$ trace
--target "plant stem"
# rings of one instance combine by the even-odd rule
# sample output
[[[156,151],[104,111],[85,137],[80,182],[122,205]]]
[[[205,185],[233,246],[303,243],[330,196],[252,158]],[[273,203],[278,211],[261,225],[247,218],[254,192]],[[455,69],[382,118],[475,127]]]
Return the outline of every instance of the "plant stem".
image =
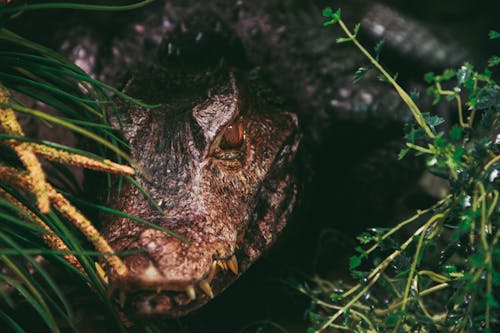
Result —
[[[435,135],[427,124],[421,112],[418,107],[411,98],[406,92],[394,79],[360,43],[347,27],[342,20],[337,21],[346,34],[358,48],[370,61],[384,76],[392,85],[396,90],[402,99],[407,105],[410,109],[416,121],[419,125],[425,132],[429,138],[434,138]]]
[[[437,214],[431,217],[427,223],[422,227],[422,231],[419,238],[415,252],[413,260],[407,280],[405,290],[403,296],[403,303],[401,308],[401,312],[405,310],[408,302],[408,296],[410,291],[410,287],[413,280],[415,274],[416,268],[421,257],[421,253],[423,242],[426,237],[426,232],[428,228],[438,221],[445,218],[449,210],[448,210],[443,213]],[[397,332],[400,325],[404,317],[405,316],[400,316],[396,325],[393,332]]]

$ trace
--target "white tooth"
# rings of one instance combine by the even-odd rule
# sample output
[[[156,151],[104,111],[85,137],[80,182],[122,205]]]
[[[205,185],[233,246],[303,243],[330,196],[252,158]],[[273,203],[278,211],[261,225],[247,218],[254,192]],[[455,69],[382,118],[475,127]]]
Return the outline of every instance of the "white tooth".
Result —
[[[225,271],[227,271],[228,268],[226,262],[224,261],[218,261],[218,263],[219,267]]]
[[[205,280],[201,280],[199,284],[200,288],[205,292],[205,294],[211,298],[214,298],[214,295],[209,283]]]
[[[235,255],[234,255],[227,261],[227,265],[232,272],[236,275],[238,275],[238,263],[237,259]]]
[[[211,282],[214,277],[216,274],[218,270],[218,263],[217,261],[213,261],[206,281]]]
[[[191,301],[192,299],[192,301],[196,299],[196,293],[193,285],[191,285],[186,288],[187,297],[188,296]]]

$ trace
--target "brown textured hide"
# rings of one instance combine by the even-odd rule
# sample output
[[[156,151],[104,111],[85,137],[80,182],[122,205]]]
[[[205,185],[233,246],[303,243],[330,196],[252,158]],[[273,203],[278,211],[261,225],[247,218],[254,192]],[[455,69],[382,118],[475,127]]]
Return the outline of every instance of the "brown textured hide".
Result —
[[[135,187],[126,185],[121,196],[113,202],[116,208],[170,230],[186,238],[188,243],[142,224],[118,217],[107,217],[103,233],[116,251],[138,250],[123,258],[130,271],[126,277],[119,277],[111,270],[110,275],[112,287],[118,289],[128,311],[141,316],[161,315],[174,316],[183,315],[207,302],[210,293],[199,286],[202,281],[208,282],[214,295],[218,293],[238,276],[229,269],[222,269],[235,254],[239,265],[239,272],[244,271],[274,240],[283,228],[296,199],[297,189],[292,164],[299,141],[296,115],[276,109],[254,97],[254,92],[242,89],[247,78],[222,69],[208,70],[202,73],[171,72],[155,68],[132,79],[127,92],[133,96],[138,94],[148,102],[161,104],[157,109],[147,109],[122,103],[122,108],[126,137],[130,144],[132,156],[144,167],[151,178],[138,177],[138,181],[164,209],[164,216],[155,209]],[[244,141],[240,148],[221,149],[220,141],[225,129],[234,121],[242,121],[244,130]]]

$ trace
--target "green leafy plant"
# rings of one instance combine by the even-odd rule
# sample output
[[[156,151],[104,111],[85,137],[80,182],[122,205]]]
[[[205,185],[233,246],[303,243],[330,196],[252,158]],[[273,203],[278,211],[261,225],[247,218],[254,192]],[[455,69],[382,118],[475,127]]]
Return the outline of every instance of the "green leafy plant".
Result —
[[[341,10],[326,8],[322,13],[327,19],[324,26],[338,24],[347,37],[337,39],[337,43],[352,42],[382,75],[383,80],[391,84],[413,113],[414,123],[408,126],[406,147],[401,151],[400,159],[411,153],[425,157],[429,171],[449,181],[449,194],[428,209],[417,211],[415,215],[389,229],[371,229],[358,238],[360,244],[350,262],[351,273],[358,282],[351,284],[339,281],[326,281],[316,276],[314,287],[302,286],[298,289],[312,298],[313,307],[309,314],[312,323],[311,332],[321,332],[332,328],[341,331],[366,332],[490,332],[499,325],[500,311],[496,292],[500,285],[500,249],[498,242],[500,235],[499,171],[500,167],[500,117],[499,110],[500,90],[489,69],[479,73],[468,62],[457,70],[447,70],[441,74],[428,73],[424,79],[431,85],[428,91],[437,103],[443,98],[456,102],[458,124],[446,127],[443,118],[421,111],[413,100],[387,71],[378,62],[380,47],[376,49],[376,57],[372,56],[358,41],[359,24],[351,31],[341,19]],[[413,228],[411,234],[403,241],[399,241],[402,228]],[[498,56],[489,59],[490,68],[499,64]],[[363,68],[354,77],[359,80],[367,70]],[[490,38],[498,38],[499,33],[491,31]]]
[[[130,176],[142,169],[126,154],[127,146],[116,129],[109,123],[107,114],[114,113],[119,122],[119,114],[111,97],[115,95],[147,107],[151,107],[129,97],[112,87],[92,78],[58,53],[25,38],[6,28],[7,23],[28,11],[48,9],[67,9],[108,11],[129,10],[149,4],[154,0],[148,0],[128,5],[90,5],[79,3],[44,3],[30,4],[25,1],[0,1],[0,42],[3,46],[0,52],[0,331],[24,332],[33,330],[55,332],[78,331],[79,304],[69,301],[69,295],[59,280],[64,279],[83,294],[87,294],[105,316],[108,330],[124,332],[131,330],[131,323],[118,309],[116,302],[110,298],[105,274],[102,266],[112,266],[125,274],[127,269],[90,221],[77,207],[88,207],[127,217],[139,222],[148,223],[137,218],[78,198],[78,183],[69,165],[101,171],[108,175],[113,174],[123,175],[128,182],[136,183]],[[20,123],[20,113],[26,118],[37,119],[39,126],[61,127],[92,143],[95,150],[85,151],[59,143],[46,141],[26,134]],[[156,332],[161,326],[149,324],[135,328],[141,331]],[[35,102],[45,107],[41,108],[29,107]],[[28,312],[33,321],[24,318]],[[132,167],[121,163],[128,162]]]

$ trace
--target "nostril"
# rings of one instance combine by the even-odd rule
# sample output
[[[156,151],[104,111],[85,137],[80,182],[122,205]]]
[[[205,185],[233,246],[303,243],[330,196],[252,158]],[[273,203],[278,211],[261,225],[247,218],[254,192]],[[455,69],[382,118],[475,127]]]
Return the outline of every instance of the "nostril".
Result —
[[[140,238],[140,245],[148,250],[152,254],[156,253],[160,253],[163,255],[171,254],[180,250],[182,241],[161,231],[154,229],[147,229],[141,233]]]

